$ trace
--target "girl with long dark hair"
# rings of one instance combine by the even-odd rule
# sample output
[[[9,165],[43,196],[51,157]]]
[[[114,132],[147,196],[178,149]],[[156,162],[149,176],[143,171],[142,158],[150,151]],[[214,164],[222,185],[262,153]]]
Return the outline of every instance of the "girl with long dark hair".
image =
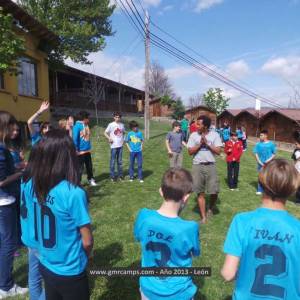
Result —
[[[18,195],[18,186],[17,182],[21,175],[21,173],[16,173],[15,170],[13,157],[7,147],[14,134],[14,128],[17,123],[16,119],[9,113],[5,111],[0,111],[0,299],[1,299],[11,296],[21,295],[27,293],[28,289],[19,287],[15,284],[12,276],[13,264],[13,256],[16,249],[17,241],[17,211],[16,202]]]
[[[27,246],[38,250],[40,263],[40,269],[44,280],[46,300],[55,300],[82,300],[89,299],[88,279],[85,271],[87,263],[93,244],[93,240],[90,225],[91,220],[88,212],[86,192],[80,186],[80,179],[76,151],[72,140],[63,130],[55,129],[46,133],[41,141],[35,145],[29,159],[24,175],[24,180],[21,186],[21,210],[22,240]]]

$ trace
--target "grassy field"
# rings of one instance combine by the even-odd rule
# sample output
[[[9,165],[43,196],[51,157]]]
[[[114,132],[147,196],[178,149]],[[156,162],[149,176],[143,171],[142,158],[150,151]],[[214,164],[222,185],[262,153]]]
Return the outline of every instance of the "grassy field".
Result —
[[[89,193],[91,204],[90,209],[93,221],[95,243],[94,250],[95,254],[93,263],[93,267],[137,267],[140,263],[140,249],[133,237],[133,226],[136,215],[140,208],[146,207],[155,209],[159,207],[162,200],[159,195],[158,191],[162,174],[168,167],[168,161],[164,143],[165,135],[169,128],[168,124],[152,122],[151,127],[151,140],[144,145],[144,172],[145,182],[141,184],[137,180],[129,183],[128,178],[124,182],[112,183],[109,178],[109,159],[110,153],[109,146],[103,136],[103,126],[93,128],[93,154],[94,168],[96,180],[99,186],[93,188],[86,186]],[[218,203],[218,212],[209,220],[207,224],[200,227],[200,235],[202,255],[194,261],[194,266],[212,266],[212,276],[208,278],[194,278],[199,289],[195,299],[208,300],[229,300],[233,288],[232,284],[224,283],[219,274],[224,258],[222,248],[227,229],[233,216],[238,212],[250,210],[260,205],[260,198],[255,195],[257,181],[256,164],[250,148],[242,157],[239,187],[239,191],[231,191],[227,188],[225,180],[226,176],[226,166],[224,158],[220,157],[217,164],[221,185],[221,190]],[[139,287],[137,278],[109,278],[94,277],[90,279],[92,299],[115,299],[130,300],[139,299]],[[15,266],[15,278],[17,283],[25,286],[27,281],[27,271],[26,256],[25,251],[22,256],[16,259]],[[192,195],[182,215],[186,219],[198,221],[200,218],[195,195]],[[127,176],[129,158],[128,151],[124,147],[123,162],[124,169]],[[300,209],[289,201],[288,206],[289,211],[300,217]],[[184,165],[187,169],[191,169],[191,160],[185,150]],[[278,156],[288,158],[291,154],[279,151]],[[108,120],[103,120],[101,124],[107,124]]]

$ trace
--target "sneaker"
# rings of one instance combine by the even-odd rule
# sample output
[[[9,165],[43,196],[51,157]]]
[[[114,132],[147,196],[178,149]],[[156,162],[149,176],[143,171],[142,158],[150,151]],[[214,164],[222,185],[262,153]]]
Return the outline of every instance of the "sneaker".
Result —
[[[262,192],[256,192],[256,195],[262,195]]]
[[[93,178],[90,180],[89,179],[89,184],[92,186],[97,186],[97,184]]]
[[[234,189],[232,188],[229,190],[234,191]]]
[[[120,176],[119,179],[119,181],[122,181],[120,182],[124,181],[124,177],[122,176]]]
[[[133,178],[130,178],[129,181],[132,182],[133,182]]]
[[[23,295],[29,292],[28,288],[22,288],[15,284],[14,285],[10,290],[6,291],[4,291],[0,289],[0,299],[4,299],[8,297],[11,297],[19,295]]]
[[[115,183],[117,181],[116,178],[111,178],[111,182]]]
[[[145,181],[141,179],[139,182],[142,183]]]

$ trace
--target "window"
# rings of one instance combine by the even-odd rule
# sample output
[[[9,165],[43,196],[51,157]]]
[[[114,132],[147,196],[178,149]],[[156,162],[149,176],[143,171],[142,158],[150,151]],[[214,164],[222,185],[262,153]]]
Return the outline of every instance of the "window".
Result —
[[[19,67],[20,73],[18,76],[18,90],[19,94],[29,96],[38,96],[37,79],[37,65],[31,59],[24,57],[20,59],[19,63]]]
[[[0,89],[4,89],[4,75],[0,70]]]

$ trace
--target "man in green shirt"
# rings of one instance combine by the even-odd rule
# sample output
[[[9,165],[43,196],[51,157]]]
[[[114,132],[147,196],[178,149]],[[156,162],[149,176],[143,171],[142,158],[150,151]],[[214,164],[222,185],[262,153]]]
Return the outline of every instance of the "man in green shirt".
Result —
[[[187,142],[188,136],[189,122],[186,117],[185,115],[181,121],[180,119],[181,129],[183,134],[183,138],[185,142]]]

